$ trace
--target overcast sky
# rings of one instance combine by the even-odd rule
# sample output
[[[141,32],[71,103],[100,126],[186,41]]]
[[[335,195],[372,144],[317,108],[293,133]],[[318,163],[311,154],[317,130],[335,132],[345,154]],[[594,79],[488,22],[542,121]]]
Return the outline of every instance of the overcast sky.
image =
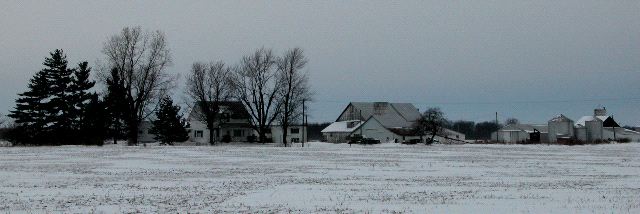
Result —
[[[92,64],[103,57],[101,52],[103,44],[110,35],[118,33],[124,26],[139,26],[147,30],[162,30],[167,36],[174,60],[169,72],[185,75],[194,61],[224,60],[229,63],[237,63],[241,56],[261,47],[273,48],[277,53],[293,47],[303,47],[310,61],[307,67],[316,96],[311,106],[310,121],[334,121],[349,101],[375,101],[408,102],[423,110],[430,106],[440,106],[451,120],[463,119],[477,121],[492,120],[497,110],[501,121],[508,117],[515,117],[526,123],[544,123],[554,115],[562,113],[575,120],[584,115],[590,115],[595,107],[604,106],[623,124],[640,125],[640,1],[537,0],[533,1],[458,1],[454,0],[432,1],[202,1],[16,1],[2,0],[0,6],[0,113],[5,114],[14,107],[16,94],[24,91],[30,77],[41,68],[44,57],[57,47],[66,51],[70,62],[88,61]],[[176,99],[182,96],[180,90],[175,90]]]

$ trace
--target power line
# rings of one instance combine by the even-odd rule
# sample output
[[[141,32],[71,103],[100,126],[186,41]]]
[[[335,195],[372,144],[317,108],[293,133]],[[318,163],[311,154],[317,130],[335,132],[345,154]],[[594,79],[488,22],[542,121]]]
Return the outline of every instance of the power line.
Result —
[[[506,104],[533,104],[556,103],[569,103],[592,102],[608,102],[631,101],[640,101],[640,97],[638,98],[609,98],[587,99],[574,99],[552,100],[538,100],[516,101],[506,101],[484,102],[406,102],[409,103],[424,105],[483,105]],[[322,100],[314,99],[311,103],[336,103],[347,104],[351,102],[358,102],[353,100],[349,101],[327,100]]]

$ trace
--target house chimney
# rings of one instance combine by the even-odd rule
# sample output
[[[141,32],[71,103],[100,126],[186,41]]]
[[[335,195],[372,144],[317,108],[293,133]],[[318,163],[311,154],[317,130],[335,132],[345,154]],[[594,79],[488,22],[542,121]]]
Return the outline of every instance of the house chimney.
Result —
[[[605,116],[607,115],[606,108],[604,107],[602,108],[598,108],[594,109],[594,116]]]

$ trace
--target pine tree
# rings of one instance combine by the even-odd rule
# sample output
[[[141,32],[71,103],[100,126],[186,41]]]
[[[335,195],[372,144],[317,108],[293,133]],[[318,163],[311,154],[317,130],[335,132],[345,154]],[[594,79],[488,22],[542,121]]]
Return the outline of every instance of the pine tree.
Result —
[[[73,129],[79,129],[83,119],[84,111],[87,106],[92,99],[96,95],[89,92],[89,91],[95,84],[95,82],[90,80],[90,75],[91,69],[86,61],[81,63],[80,63],[76,69],[74,69],[73,76],[71,84],[69,88],[69,92],[70,96],[69,101],[72,105],[70,115],[73,119],[72,124]]]
[[[183,124],[181,120],[181,116],[179,115],[180,107],[176,105],[174,105],[170,97],[165,97],[161,101],[159,110],[156,112],[156,116],[157,120],[153,121],[153,125],[149,133],[156,135],[155,139],[165,144],[173,145],[173,142],[183,142],[188,140],[188,133]]]
[[[47,121],[48,111],[47,112],[49,83],[48,73],[44,70],[37,73],[30,81],[28,88],[29,90],[18,95],[20,96],[16,101],[16,107],[8,116],[14,119],[18,125],[16,133],[13,134],[14,143],[19,144],[40,144],[45,143],[40,141],[49,130],[49,125]]]
[[[51,120],[51,139],[56,144],[68,144],[73,134],[73,126],[74,122],[73,111],[74,101],[70,95],[72,80],[73,69],[68,68],[68,62],[62,50],[57,49],[51,54],[51,58],[46,58],[44,64],[48,68],[42,69],[49,74],[50,86],[49,94],[51,98],[47,109]]]
[[[87,95],[89,98],[89,102],[83,107],[84,111],[82,113],[82,121],[80,125],[80,137],[83,144],[94,145],[103,145],[106,137],[106,132],[108,124],[108,121],[105,108],[105,102],[100,101],[97,94],[93,93]]]
[[[117,69],[111,69],[110,77],[106,81],[107,87],[107,91],[105,97],[104,96],[105,107],[107,110],[108,117],[107,119],[109,124],[111,137],[113,138],[114,144],[117,144],[117,139],[123,137],[122,128],[125,127],[124,121],[124,115],[129,115],[125,113],[127,112],[126,104],[124,99],[125,95],[125,90],[124,85]]]
[[[41,145],[49,144],[56,145],[78,143],[76,136],[79,131],[84,108],[90,98],[88,90],[95,84],[89,80],[90,70],[87,62],[80,63],[78,68],[68,68],[68,63],[62,50],[58,49],[50,53],[50,57],[45,58],[44,68],[31,79],[28,91],[20,94],[16,102],[15,110],[9,116],[15,119],[20,131],[13,134],[14,140],[18,143]]]

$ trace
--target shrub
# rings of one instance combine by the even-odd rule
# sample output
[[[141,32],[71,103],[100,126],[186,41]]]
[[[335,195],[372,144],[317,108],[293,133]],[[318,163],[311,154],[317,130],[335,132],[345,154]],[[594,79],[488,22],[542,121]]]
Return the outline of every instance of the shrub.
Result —
[[[627,143],[631,142],[631,139],[629,138],[622,138],[617,141],[620,143]]]
[[[257,136],[253,135],[249,135],[251,136],[247,136],[247,141],[251,143],[256,142],[257,140]]]
[[[221,141],[225,143],[230,143],[231,141],[231,136],[229,135],[225,135],[223,136]]]

